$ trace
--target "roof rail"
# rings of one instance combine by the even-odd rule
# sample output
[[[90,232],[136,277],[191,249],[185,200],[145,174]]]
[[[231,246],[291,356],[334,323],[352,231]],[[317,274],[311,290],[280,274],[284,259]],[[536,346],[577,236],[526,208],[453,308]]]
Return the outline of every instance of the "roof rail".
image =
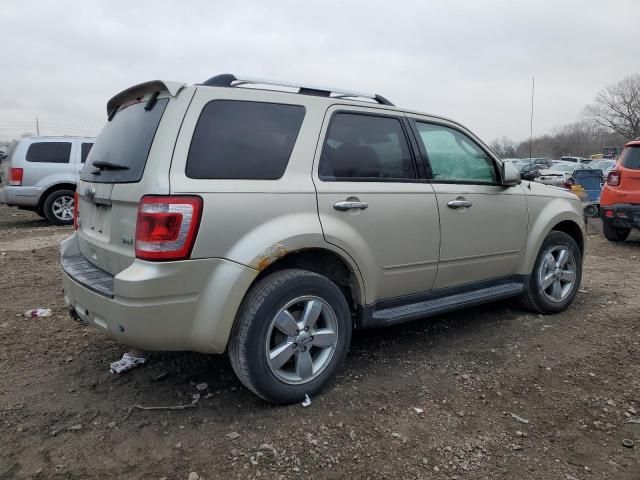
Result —
[[[298,89],[298,94],[328,97],[335,98],[364,98],[372,100],[382,105],[395,106],[388,99],[378,94],[374,94],[350,91],[326,87],[293,84],[291,83],[251,78],[238,78],[232,74],[220,74],[210,78],[201,84],[205,86],[230,87],[236,87],[244,85],[264,85]]]

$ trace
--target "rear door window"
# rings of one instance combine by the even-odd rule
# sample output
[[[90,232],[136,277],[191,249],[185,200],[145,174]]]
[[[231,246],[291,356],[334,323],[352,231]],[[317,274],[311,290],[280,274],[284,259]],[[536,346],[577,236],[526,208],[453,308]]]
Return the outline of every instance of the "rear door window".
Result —
[[[129,105],[116,112],[115,116],[106,124],[91,150],[91,158],[82,170],[81,180],[102,183],[129,183],[138,182],[142,177],[151,146],[157,129],[168,102],[168,98],[158,99],[151,110],[145,110],[146,102]]]
[[[69,142],[37,142],[30,145],[26,154],[26,159],[28,162],[39,163],[56,163],[60,164],[69,163],[72,144]]]
[[[305,113],[304,106],[245,101],[227,100],[214,100],[205,105],[201,113],[194,131],[187,160],[186,169],[187,177],[197,179],[254,179],[271,180],[280,178],[284,173],[297,138]]]
[[[621,165],[626,168],[631,169],[640,169],[640,147],[627,147],[624,151],[621,160]]]
[[[81,146],[81,163],[85,163],[88,155],[91,150],[93,146],[93,143],[82,143]]]
[[[325,181],[392,181],[417,178],[414,163],[401,121],[395,117],[339,112],[332,117],[323,148],[319,169],[319,177]]]

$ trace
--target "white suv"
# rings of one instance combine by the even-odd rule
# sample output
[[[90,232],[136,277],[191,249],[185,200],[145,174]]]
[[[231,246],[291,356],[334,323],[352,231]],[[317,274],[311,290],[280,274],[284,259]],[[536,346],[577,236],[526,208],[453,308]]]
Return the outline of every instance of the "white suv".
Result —
[[[235,372],[246,387],[271,402],[295,402],[317,391],[332,378],[347,352],[353,330],[390,325],[509,297],[519,297],[527,307],[543,313],[560,312],[571,303],[580,285],[585,238],[581,203],[574,194],[535,183],[522,184],[517,171],[500,160],[487,146],[458,122],[397,107],[379,95],[244,79],[226,74],[193,86],[159,80],[137,85],[116,95],[107,104],[108,120],[81,174],[75,234],[61,245],[64,293],[72,315],[128,345],[147,350],[190,350],[218,354],[228,351]]]

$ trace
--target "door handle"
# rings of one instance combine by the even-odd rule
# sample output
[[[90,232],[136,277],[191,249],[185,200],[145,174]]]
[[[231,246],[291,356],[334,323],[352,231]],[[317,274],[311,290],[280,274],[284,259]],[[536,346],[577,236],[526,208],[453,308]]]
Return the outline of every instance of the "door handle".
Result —
[[[350,201],[340,201],[334,204],[334,209],[341,211],[346,211],[354,209],[358,209],[363,210],[368,208],[368,203],[359,201]]]
[[[464,199],[457,199],[455,200],[449,201],[447,204],[448,207],[453,209],[464,208],[469,208],[472,206],[472,202],[469,201]]]

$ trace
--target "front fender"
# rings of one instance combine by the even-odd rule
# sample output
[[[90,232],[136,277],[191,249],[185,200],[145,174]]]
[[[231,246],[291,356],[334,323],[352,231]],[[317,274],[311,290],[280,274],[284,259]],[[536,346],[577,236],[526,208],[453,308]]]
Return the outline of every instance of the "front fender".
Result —
[[[544,241],[548,235],[556,226],[562,222],[569,221],[575,223],[580,229],[582,235],[583,243],[586,236],[583,214],[580,201],[561,197],[557,198],[542,196],[527,196],[530,220],[530,226],[527,241],[527,245],[523,261],[521,273],[527,275],[531,274],[538,254]]]

